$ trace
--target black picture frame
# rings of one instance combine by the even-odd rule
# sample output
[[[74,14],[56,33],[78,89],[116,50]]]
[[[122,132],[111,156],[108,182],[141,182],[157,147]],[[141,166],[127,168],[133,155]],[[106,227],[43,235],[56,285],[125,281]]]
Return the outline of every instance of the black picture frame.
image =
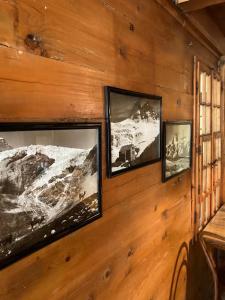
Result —
[[[106,140],[107,146],[106,151],[107,151],[106,155],[107,159],[107,176],[110,178],[132,170],[152,164],[157,162],[161,160],[162,158],[161,150],[162,140],[161,134],[162,130],[162,97],[154,95],[137,92],[127,90],[109,86],[104,86],[105,100],[105,104],[106,126]],[[158,142],[157,148],[158,154],[154,159],[150,159],[146,161],[141,162],[135,165],[131,165],[128,167],[120,170],[112,171],[112,151],[111,138],[112,140],[111,123],[112,111],[111,106],[112,100],[111,93],[116,93],[116,94],[128,96],[141,99],[149,100],[149,102],[158,102],[159,125],[158,123],[159,131],[157,136]]]
[[[69,214],[68,217],[68,225],[64,225],[60,228],[52,235],[50,233],[51,226],[49,224],[45,225],[48,232],[48,236],[46,239],[42,239],[36,240],[32,242],[30,236],[26,245],[19,245],[17,251],[16,251],[4,258],[0,258],[0,269],[4,268],[24,257],[36,251],[65,236],[102,217],[102,174],[101,151],[102,144],[101,139],[102,132],[100,123],[45,123],[37,123],[28,122],[24,123],[0,123],[0,136],[4,133],[14,132],[16,133],[20,132],[33,131],[60,130],[79,130],[94,129],[96,134],[96,141],[97,147],[94,156],[96,158],[88,158],[94,160],[90,161],[96,163],[96,187],[97,195],[95,199],[95,194],[92,195],[86,198],[82,198],[86,201],[86,199],[91,199],[91,203],[98,203],[93,205],[97,213],[90,214],[91,209],[91,205],[88,209],[88,216],[86,219],[81,217],[81,221],[76,223],[72,223],[72,221],[69,221]],[[60,220],[65,218],[65,216],[61,215]],[[88,153],[83,162],[85,162],[88,156]],[[2,241],[0,239],[0,246],[2,245]],[[83,175],[84,177],[86,173],[84,171]],[[35,231],[35,236],[38,236]],[[5,222],[2,219],[1,222]],[[92,150],[96,147],[94,146]],[[93,195],[94,195],[94,201],[93,199]],[[82,202],[83,206],[85,204]],[[42,228],[37,229],[41,230]],[[80,204],[81,202],[77,203]],[[0,199],[1,202],[1,196]]]
[[[192,130],[192,121],[190,120],[186,120],[182,121],[164,121],[163,124],[163,146],[162,165],[162,181],[165,182],[179,175],[180,175],[189,170],[192,168],[192,139],[193,135]],[[188,166],[181,170],[169,176],[166,175],[167,166],[166,161],[167,156],[166,155],[167,149],[166,151],[167,144],[166,139],[167,141],[167,131],[168,131],[167,127],[170,126],[181,126],[181,125],[185,126],[185,125],[189,127],[190,133],[189,149]]]

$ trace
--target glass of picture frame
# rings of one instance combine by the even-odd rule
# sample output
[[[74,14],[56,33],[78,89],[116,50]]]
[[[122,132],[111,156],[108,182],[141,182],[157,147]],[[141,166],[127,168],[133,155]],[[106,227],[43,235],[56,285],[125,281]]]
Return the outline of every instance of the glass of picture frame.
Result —
[[[141,167],[161,160],[161,114],[162,98],[159,96],[152,95],[125,90],[112,87],[105,87],[106,112],[107,144],[107,175],[110,177],[126,172],[126,171]]]
[[[102,213],[101,204],[101,124],[55,123],[0,123],[0,217],[1,221],[0,234],[0,269],[24,256],[85,225],[100,217]]]
[[[162,174],[162,178],[163,182],[164,182],[175,176],[176,176],[191,168],[192,156],[192,121],[167,121],[163,123],[163,153]]]

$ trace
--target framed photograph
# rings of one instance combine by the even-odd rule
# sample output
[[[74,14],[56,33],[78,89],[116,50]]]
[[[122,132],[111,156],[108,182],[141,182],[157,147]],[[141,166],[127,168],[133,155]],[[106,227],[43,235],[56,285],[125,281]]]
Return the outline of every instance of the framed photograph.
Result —
[[[161,160],[161,109],[162,97],[134,92],[111,87],[105,87],[106,103],[107,141],[107,173],[109,177],[125,172],[129,170],[144,166]]]
[[[101,124],[43,123],[0,123],[0,218],[1,222],[0,231],[0,268],[4,267],[18,259],[75,230],[93,221],[101,216]]]
[[[164,122],[163,127],[163,165],[162,178],[164,182],[173,177],[191,168],[191,163],[192,141],[192,121],[167,121],[169,122]]]

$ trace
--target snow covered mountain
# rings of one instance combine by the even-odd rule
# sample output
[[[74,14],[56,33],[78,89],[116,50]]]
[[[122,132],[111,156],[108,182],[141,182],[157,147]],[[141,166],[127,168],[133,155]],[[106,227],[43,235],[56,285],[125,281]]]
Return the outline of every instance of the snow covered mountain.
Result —
[[[145,150],[150,145],[155,141],[159,134],[160,130],[160,121],[157,117],[154,119],[149,115],[151,114],[146,114],[146,117],[144,118],[138,112],[131,118],[115,123],[111,122],[111,145],[112,159],[112,163],[114,163],[118,160],[120,151],[123,146],[130,145],[134,145],[136,153],[136,157],[140,157]],[[113,168],[116,169],[116,167]]]
[[[30,145],[32,146],[13,149],[0,152],[0,194],[1,204],[0,210],[3,217],[13,215],[20,224],[19,216],[28,215],[33,227],[34,223],[38,228],[53,221],[57,218],[65,214],[79,203],[84,202],[92,196],[92,204],[96,202],[96,205],[91,205],[93,211],[97,209],[97,164],[97,156],[96,146],[91,149],[87,150],[53,146]],[[0,229],[0,239],[2,233]],[[6,231],[11,229],[9,227]]]
[[[90,216],[96,213],[98,209],[97,188],[97,145],[88,150],[53,146],[31,145],[31,146],[12,149],[0,152],[0,215],[3,225],[0,229],[0,252],[12,251],[11,242],[15,243],[21,239],[32,234],[44,226],[50,228],[48,224],[53,224],[59,228],[53,227],[55,233],[64,222],[80,222],[84,216]],[[68,218],[69,213],[70,221]]]

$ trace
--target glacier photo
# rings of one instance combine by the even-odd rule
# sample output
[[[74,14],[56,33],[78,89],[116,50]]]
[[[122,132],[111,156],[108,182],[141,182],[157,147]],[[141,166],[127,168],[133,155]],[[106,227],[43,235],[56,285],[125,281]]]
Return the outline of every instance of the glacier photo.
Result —
[[[62,146],[33,144],[19,147],[12,147],[6,138],[0,137],[0,216],[1,220],[0,233],[0,260],[3,260],[37,244],[51,238],[55,235],[71,228],[76,227],[97,215],[99,212],[99,207],[97,157],[97,144],[88,149],[82,149]]]

